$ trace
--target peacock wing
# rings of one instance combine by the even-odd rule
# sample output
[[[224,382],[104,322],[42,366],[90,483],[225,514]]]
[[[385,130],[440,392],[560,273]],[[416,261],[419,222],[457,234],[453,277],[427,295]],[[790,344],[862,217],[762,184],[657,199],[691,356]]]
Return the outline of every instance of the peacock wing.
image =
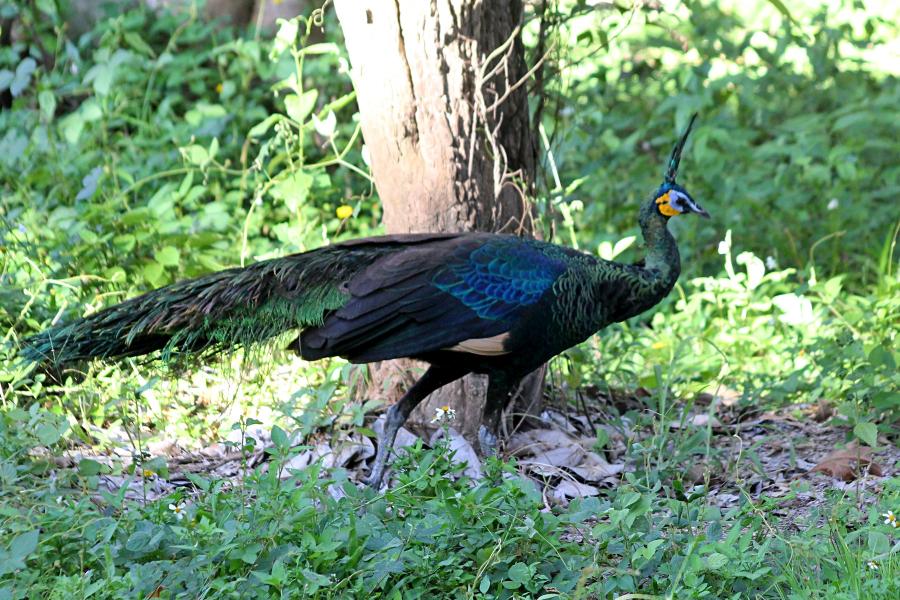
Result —
[[[311,359],[337,355],[361,362],[420,355],[442,349],[452,349],[475,353],[496,353],[505,333],[509,332],[548,291],[566,268],[565,260],[549,251],[550,245],[511,236],[474,234],[467,236],[420,245],[379,259],[348,283],[349,301],[326,318],[322,326],[305,330],[301,337],[301,353]]]

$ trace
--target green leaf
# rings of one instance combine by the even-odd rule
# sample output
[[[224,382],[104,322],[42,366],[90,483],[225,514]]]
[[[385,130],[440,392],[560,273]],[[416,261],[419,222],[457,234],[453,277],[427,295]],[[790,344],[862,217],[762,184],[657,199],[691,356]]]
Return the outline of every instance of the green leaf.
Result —
[[[139,34],[133,31],[128,31],[123,36],[126,43],[138,52],[149,57],[154,57],[155,55],[153,50],[143,39]]]
[[[256,562],[258,554],[262,547],[260,544],[250,544],[241,552],[239,558],[244,562],[248,564],[253,564]]]
[[[152,530],[147,529],[143,529],[134,532],[128,539],[125,544],[125,549],[131,552],[150,551],[155,550],[156,546],[153,542]]]
[[[17,535],[13,540],[9,549],[9,553],[13,560],[23,561],[37,549],[39,538],[39,531],[36,529]]]
[[[317,89],[311,89],[299,96],[295,94],[291,94],[285,97],[284,101],[287,113],[289,117],[298,123],[303,123],[314,108],[318,93]]]
[[[108,95],[113,81],[114,69],[107,63],[102,63],[94,65],[85,76],[85,83],[91,83],[97,96],[104,96]]]
[[[85,122],[93,122],[102,118],[102,109],[98,101],[94,98],[90,98],[83,103],[79,109]]]
[[[16,69],[14,78],[9,87],[10,92],[13,97],[18,97],[30,84],[33,74],[37,67],[37,62],[32,57],[27,57],[20,62]]]
[[[35,433],[41,444],[48,446],[57,443],[61,436],[60,432],[54,425],[47,423],[42,423],[37,426]]]
[[[517,562],[509,568],[507,575],[508,578],[513,581],[521,584],[527,582],[530,578],[530,574],[528,566],[522,562]]]
[[[102,472],[103,466],[101,463],[90,459],[81,459],[78,464],[78,471],[81,476],[95,476]]]
[[[4,69],[0,71],[0,91],[8,89],[11,85],[15,78],[15,74],[10,69]]]
[[[56,2],[53,0],[36,0],[35,4],[38,9],[49,17],[54,18],[58,15],[57,10]]]
[[[276,425],[272,429],[272,442],[277,448],[281,450],[285,450],[289,448],[289,442],[288,437],[285,431]]]
[[[313,181],[313,177],[305,171],[297,171],[290,174],[284,179],[272,187],[269,192],[272,197],[285,203],[289,210],[293,212],[306,201],[310,187]]]
[[[272,50],[273,56],[277,56],[293,46],[296,42],[299,31],[299,24],[297,19],[288,19],[284,20],[280,20],[280,26],[272,45]]]
[[[311,55],[332,54],[339,55],[340,51],[337,44],[328,42],[323,42],[309,45],[302,48],[299,53],[301,55]]]
[[[277,113],[269,116],[265,119],[250,129],[248,133],[248,137],[259,137],[265,134],[271,127],[275,123],[283,117]]]
[[[178,265],[180,261],[180,253],[174,246],[166,246],[155,252],[155,258],[162,266],[173,267]]]
[[[873,555],[884,554],[888,553],[890,550],[891,544],[886,534],[880,531],[869,531],[867,542],[869,553]]]
[[[479,584],[479,590],[482,594],[486,594],[490,588],[491,581],[489,576],[485,574],[482,578]]]
[[[38,101],[43,119],[50,122],[54,117],[57,105],[56,95],[50,90],[42,90],[38,95]]]
[[[181,149],[184,156],[189,162],[202,168],[206,166],[210,160],[209,154],[206,148],[197,144],[193,144]]]
[[[143,277],[154,287],[161,285],[164,281],[164,266],[156,262],[146,264],[142,270]]]
[[[874,447],[877,445],[877,428],[875,424],[866,422],[861,422],[856,424],[853,430],[855,436],[868,445]]]
[[[723,568],[729,561],[728,557],[720,553],[715,552],[707,557],[706,561],[706,565],[708,569],[713,571],[717,571]]]

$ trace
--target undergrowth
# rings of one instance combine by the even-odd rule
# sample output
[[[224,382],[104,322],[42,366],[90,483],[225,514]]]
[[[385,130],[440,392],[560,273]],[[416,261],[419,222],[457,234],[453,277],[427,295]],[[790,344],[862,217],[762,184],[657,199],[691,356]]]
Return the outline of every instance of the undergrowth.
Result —
[[[490,462],[479,482],[461,477],[445,446],[412,448],[396,460],[397,486],[381,494],[354,486],[344,471],[316,464],[294,473],[281,468],[316,436],[367,431],[363,417],[374,405],[353,399],[357,373],[339,360],[311,366],[270,347],[262,354],[235,357],[178,377],[135,360],[67,372],[59,383],[12,360],[20,338],[173,280],[377,232],[380,212],[366,163],[346,61],[333,12],[286,21],[273,39],[206,24],[193,12],[155,15],[142,8],[115,14],[78,40],[67,40],[56,2],[7,2],[0,17],[20,19],[28,33],[0,51],[0,146],[0,436],[0,598],[152,598],[461,597],[482,598],[898,598],[897,522],[885,516],[900,508],[898,479],[885,477],[875,498],[838,488],[801,521],[785,518],[804,483],[775,498],[741,487],[737,507],[722,509],[683,475],[695,464],[714,465],[710,428],[679,428],[700,394],[735,394],[739,411],[762,411],[824,403],[834,406],[833,426],[865,447],[882,448],[897,441],[899,293],[897,271],[897,73],[881,52],[897,30],[890,3],[836,3],[806,11],[778,2],[593,7],[580,2],[552,4],[556,76],[547,84],[545,112],[548,181],[537,202],[548,237],[627,262],[641,253],[635,241],[637,206],[657,180],[677,122],[697,109],[703,116],[681,169],[694,194],[715,217],[709,224],[676,224],[685,270],[677,289],[650,314],[611,329],[553,363],[550,378],[565,403],[582,390],[635,394],[643,404],[626,412],[608,408],[611,426],[651,433],[628,444],[625,476],[600,496],[558,507],[507,463]],[[225,440],[249,459],[260,427],[270,432],[269,462],[245,467],[237,480],[196,475],[178,492],[154,501],[108,492],[103,478],[116,476],[141,488],[169,475],[166,461],[148,454],[148,443],[171,438],[192,449]],[[128,449],[109,464],[82,458],[74,469],[58,467],[61,455],[89,446],[108,453]],[[322,41],[310,41],[317,24],[325,24]]]

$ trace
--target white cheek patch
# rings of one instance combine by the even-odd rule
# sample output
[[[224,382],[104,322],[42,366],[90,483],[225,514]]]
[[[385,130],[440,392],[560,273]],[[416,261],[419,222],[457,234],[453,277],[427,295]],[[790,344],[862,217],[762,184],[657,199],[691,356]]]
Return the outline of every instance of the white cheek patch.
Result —
[[[669,204],[672,208],[680,213],[685,212],[685,207],[689,204],[689,200],[682,194],[674,190],[670,192],[670,197],[671,199]]]

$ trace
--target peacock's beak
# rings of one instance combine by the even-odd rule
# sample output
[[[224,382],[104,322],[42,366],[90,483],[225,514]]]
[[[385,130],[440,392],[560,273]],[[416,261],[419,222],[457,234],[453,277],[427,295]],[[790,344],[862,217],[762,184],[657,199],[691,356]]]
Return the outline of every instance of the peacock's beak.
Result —
[[[689,196],[686,204],[689,211],[705,218],[709,219],[710,217],[709,213],[704,209],[695,201]]]

